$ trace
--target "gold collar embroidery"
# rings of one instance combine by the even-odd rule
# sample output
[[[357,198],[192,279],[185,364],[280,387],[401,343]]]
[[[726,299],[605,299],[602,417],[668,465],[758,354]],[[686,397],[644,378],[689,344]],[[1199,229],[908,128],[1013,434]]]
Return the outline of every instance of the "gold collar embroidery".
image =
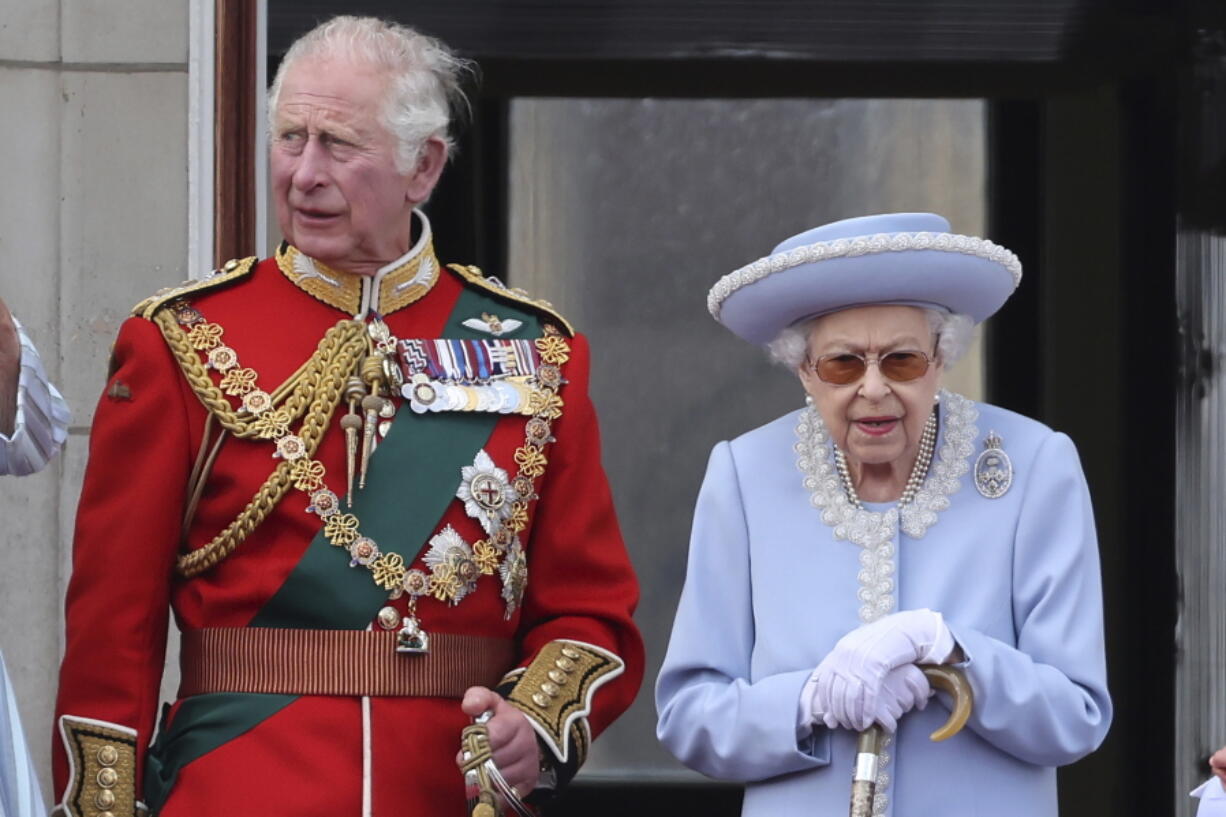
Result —
[[[369,310],[388,315],[420,299],[433,287],[439,276],[439,265],[435,256],[428,225],[423,219],[423,236],[407,254],[381,270],[372,277],[353,274],[334,269],[306,255],[288,243],[282,243],[276,253],[276,262],[283,274],[298,287],[322,302],[355,317],[363,317]]]

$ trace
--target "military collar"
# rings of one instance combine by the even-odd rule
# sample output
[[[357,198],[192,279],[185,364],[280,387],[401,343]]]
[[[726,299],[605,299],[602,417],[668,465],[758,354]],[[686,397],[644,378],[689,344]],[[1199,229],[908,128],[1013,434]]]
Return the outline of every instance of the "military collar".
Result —
[[[421,226],[421,235],[413,247],[403,256],[382,268],[373,276],[358,275],[334,269],[304,254],[295,247],[285,242],[277,249],[276,261],[280,271],[295,285],[317,299],[337,309],[359,318],[373,312],[388,315],[420,299],[433,287],[439,276],[439,266],[434,253],[429,221],[419,210],[414,212]]]

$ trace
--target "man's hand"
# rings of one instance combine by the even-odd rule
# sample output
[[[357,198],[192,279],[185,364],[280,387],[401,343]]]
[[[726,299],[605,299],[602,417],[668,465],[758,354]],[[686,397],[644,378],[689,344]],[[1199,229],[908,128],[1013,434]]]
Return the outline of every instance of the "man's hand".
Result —
[[[11,315],[4,301],[0,298],[0,434],[10,436],[14,430],[16,415],[16,406],[20,369],[21,349],[19,337]]]
[[[495,764],[505,779],[522,797],[526,797],[537,785],[540,772],[540,754],[534,730],[525,715],[495,692],[485,687],[471,687],[466,692],[460,707],[464,713],[474,718],[487,711],[492,711],[493,715],[486,724],[489,735],[490,746]],[[461,755],[457,754],[456,765],[462,765]]]

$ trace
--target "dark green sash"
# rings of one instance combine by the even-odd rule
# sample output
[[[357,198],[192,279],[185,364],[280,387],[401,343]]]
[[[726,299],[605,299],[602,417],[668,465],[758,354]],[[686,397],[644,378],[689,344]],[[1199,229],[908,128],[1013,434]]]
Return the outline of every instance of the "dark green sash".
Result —
[[[355,492],[353,512],[360,520],[362,534],[375,540],[383,550],[401,553],[409,565],[426,546],[429,537],[452,500],[459,485],[461,467],[472,464],[477,451],[486,443],[502,415],[482,412],[445,412],[417,415],[402,404],[388,434],[370,459],[366,489]],[[375,583],[366,567],[348,568],[349,552],[329,543],[320,529],[283,585],[255,616],[248,626],[320,629],[365,629],[388,597]],[[296,700],[298,696],[239,693],[214,693],[185,699],[168,728],[165,723],[148,755],[144,783],[145,801],[154,815],[169,795],[181,767],[249,730]],[[463,326],[461,321],[488,312],[522,321],[523,325],[503,338],[539,337],[543,332],[537,316],[468,286],[456,302],[442,335],[451,338],[489,337]]]

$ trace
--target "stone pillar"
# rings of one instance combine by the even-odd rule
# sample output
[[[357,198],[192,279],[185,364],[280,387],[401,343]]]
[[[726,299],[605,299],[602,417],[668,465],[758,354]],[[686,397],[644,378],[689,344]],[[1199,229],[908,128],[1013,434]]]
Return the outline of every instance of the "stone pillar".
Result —
[[[60,798],[50,787],[49,762],[53,704],[62,645],[62,602],[71,562],[72,525],[87,452],[93,408],[104,383],[109,348],[131,305],[154,290],[186,279],[187,193],[187,87],[188,0],[5,0],[0,15],[0,167],[0,295],[28,327],[53,378],[67,398],[73,415],[70,440],[62,456],[41,474],[27,478],[0,477],[0,555],[0,638],[49,805]]]

